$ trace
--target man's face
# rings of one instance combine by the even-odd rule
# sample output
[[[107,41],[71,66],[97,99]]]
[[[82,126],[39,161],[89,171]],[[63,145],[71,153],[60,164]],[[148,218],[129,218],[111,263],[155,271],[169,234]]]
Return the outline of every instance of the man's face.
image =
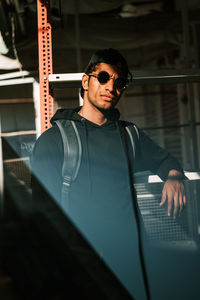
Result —
[[[119,77],[118,73],[116,71],[113,67],[114,66],[104,63],[100,63],[96,66],[96,70],[91,73],[90,75],[95,75],[91,76],[85,74],[83,78],[83,82],[83,86],[85,90],[84,101],[91,106],[93,106],[97,108],[107,110],[115,106],[118,102],[122,93],[123,92],[119,90],[114,88],[114,80]],[[98,80],[96,76],[102,71],[106,71],[110,76],[109,80],[105,83],[101,84]]]

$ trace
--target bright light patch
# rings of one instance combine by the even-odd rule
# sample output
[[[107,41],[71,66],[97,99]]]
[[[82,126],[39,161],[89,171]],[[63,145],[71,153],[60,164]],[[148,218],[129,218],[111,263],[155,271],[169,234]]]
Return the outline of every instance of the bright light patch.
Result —
[[[9,50],[6,45],[1,34],[1,31],[0,33],[0,53],[3,54],[7,54]]]

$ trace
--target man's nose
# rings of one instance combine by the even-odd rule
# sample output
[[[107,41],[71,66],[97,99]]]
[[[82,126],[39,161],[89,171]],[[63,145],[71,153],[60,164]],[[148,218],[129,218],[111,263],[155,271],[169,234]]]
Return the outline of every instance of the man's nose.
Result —
[[[106,84],[106,89],[110,90],[108,91],[113,91],[114,89],[114,78],[110,78]]]

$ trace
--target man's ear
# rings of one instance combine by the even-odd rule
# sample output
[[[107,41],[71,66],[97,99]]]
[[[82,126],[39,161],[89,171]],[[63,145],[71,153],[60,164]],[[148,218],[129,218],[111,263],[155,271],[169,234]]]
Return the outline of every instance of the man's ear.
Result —
[[[86,74],[84,74],[82,78],[82,86],[84,90],[88,90],[89,78],[90,77]]]

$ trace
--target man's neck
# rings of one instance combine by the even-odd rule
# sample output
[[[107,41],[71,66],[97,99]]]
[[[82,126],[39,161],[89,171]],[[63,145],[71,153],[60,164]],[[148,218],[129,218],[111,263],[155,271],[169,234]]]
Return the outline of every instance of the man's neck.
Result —
[[[96,124],[101,126],[102,125],[105,123],[106,123],[107,119],[104,115],[99,109],[95,108],[94,108],[91,110],[87,108],[83,105],[79,112],[78,113],[79,115],[92,122]]]

